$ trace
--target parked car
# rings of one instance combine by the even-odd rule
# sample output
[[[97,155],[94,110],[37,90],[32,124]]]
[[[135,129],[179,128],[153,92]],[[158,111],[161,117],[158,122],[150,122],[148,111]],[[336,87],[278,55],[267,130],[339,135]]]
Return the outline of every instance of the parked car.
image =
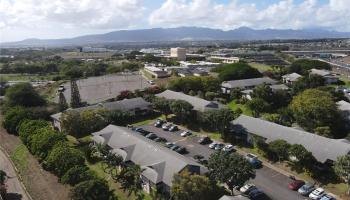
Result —
[[[156,142],[167,142],[167,140],[165,138],[161,137],[157,137],[157,138],[153,140]]]
[[[222,150],[226,152],[231,152],[236,151],[234,148],[234,146],[230,144],[229,144],[225,146]]]
[[[260,161],[256,155],[248,153],[245,157],[252,165],[254,168],[260,168],[262,166],[262,162]]]
[[[155,84],[154,80],[149,80],[148,82],[149,84],[154,85]]]
[[[60,85],[57,91],[60,92],[66,91],[65,90],[65,89],[64,85]]]
[[[299,193],[305,196],[309,194],[315,189],[314,184],[308,183],[306,183],[306,184],[299,188],[298,191]]]
[[[318,200],[324,193],[324,189],[322,188],[318,188],[316,189],[309,194],[309,198],[314,200]]]
[[[161,119],[157,119],[157,120],[154,125],[156,127],[162,127],[163,124],[167,122],[166,121]]]
[[[200,144],[207,144],[211,142],[211,139],[208,137],[203,137],[199,139],[198,142]]]
[[[262,190],[256,189],[254,189],[250,191],[248,195],[251,200],[255,200],[262,199],[267,196],[265,194]]]
[[[158,137],[157,136],[157,135],[153,133],[150,133],[145,136],[145,137],[152,140]]]
[[[214,149],[216,150],[220,150],[224,148],[226,146],[224,144],[220,143],[218,143],[215,147]]]
[[[211,149],[215,149],[215,147],[219,144],[215,142],[214,142],[210,144],[209,147]]]
[[[172,131],[177,131],[178,130],[178,126],[174,125],[172,125],[169,129],[169,131],[174,132]]]
[[[245,185],[239,189],[240,192],[245,193],[249,193],[249,191],[257,187],[253,184],[249,183]]]
[[[184,147],[180,147],[175,150],[177,153],[183,154],[187,153],[187,149]]]
[[[289,184],[288,183],[288,188],[292,190],[298,190],[299,188],[305,184],[305,182],[301,180],[294,180],[294,181]]]
[[[336,198],[328,194],[323,194],[320,199],[321,200],[336,200]]]
[[[163,130],[168,131],[169,129],[172,125],[173,124],[164,124],[162,127]]]
[[[180,136],[184,137],[189,136],[192,134],[190,131],[185,131],[181,133]]]
[[[144,128],[138,127],[133,128],[131,129],[139,133],[144,136],[145,136],[150,133],[152,133],[148,131],[143,129]]]
[[[170,148],[174,146],[175,144],[172,142],[166,142],[165,145],[165,147]]]
[[[169,148],[174,151],[175,151],[181,147],[179,146],[174,144],[172,147]]]

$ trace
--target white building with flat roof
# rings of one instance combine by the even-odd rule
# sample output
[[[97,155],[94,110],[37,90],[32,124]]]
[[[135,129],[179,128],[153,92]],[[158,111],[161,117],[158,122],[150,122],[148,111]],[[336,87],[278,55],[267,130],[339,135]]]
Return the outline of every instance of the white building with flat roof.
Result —
[[[170,51],[170,57],[176,58],[177,60],[181,61],[185,61],[186,59],[186,50],[187,49],[178,47],[176,48],[171,48]]]
[[[229,64],[233,63],[237,63],[241,60],[237,57],[227,57],[215,56],[211,56],[213,57],[209,57],[214,60],[219,60],[223,62],[223,63],[227,63]]]

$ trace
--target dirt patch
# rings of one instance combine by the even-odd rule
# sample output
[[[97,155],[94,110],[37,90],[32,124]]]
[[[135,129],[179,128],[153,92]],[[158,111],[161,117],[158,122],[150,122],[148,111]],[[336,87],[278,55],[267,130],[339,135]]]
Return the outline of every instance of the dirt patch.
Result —
[[[58,178],[52,174],[42,169],[41,165],[38,162],[34,156],[29,153],[27,149],[22,143],[18,137],[8,134],[0,125],[0,144],[7,152],[11,157],[19,171],[22,180],[27,189],[31,196],[35,200],[69,200],[69,186],[63,185],[58,182]]]

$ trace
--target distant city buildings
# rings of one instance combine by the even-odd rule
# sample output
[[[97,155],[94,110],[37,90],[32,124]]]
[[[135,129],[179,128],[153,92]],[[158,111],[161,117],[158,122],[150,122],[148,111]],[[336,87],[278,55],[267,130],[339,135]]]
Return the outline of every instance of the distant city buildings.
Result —
[[[110,51],[106,48],[89,47],[82,47],[81,49],[80,47],[80,52],[88,53],[99,52],[106,52]]]
[[[237,57],[226,57],[216,56],[212,56],[211,59],[214,60],[218,60],[223,62],[224,63],[230,64],[233,63],[238,63],[240,59]]]

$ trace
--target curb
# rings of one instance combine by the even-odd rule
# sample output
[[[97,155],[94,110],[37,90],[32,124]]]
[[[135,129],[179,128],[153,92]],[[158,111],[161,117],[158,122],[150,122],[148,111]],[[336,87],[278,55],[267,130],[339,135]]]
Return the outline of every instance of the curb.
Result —
[[[6,150],[1,146],[0,147],[0,151],[2,151],[8,159],[10,162],[19,180],[21,186],[25,192],[27,196],[30,199],[28,200],[33,200],[33,199],[27,190],[27,189],[23,183],[23,181],[22,177],[19,172],[19,171],[13,162],[10,156]]]

